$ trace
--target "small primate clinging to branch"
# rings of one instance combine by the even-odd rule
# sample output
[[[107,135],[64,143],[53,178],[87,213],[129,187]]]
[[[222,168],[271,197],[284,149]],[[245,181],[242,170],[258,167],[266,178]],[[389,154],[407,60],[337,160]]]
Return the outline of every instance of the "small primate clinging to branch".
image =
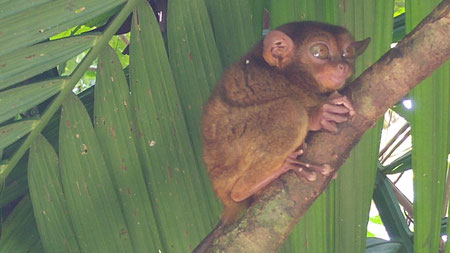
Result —
[[[323,129],[333,132],[338,132],[336,124],[343,122],[353,116],[355,112],[349,100],[337,92],[354,73],[354,65],[356,57],[364,52],[371,39],[355,41],[350,33],[344,28],[317,22],[297,22],[284,25],[272,31],[246,55],[228,69],[216,87],[204,111],[202,124],[204,160],[215,192],[222,202],[224,210],[219,224],[228,225],[236,221],[242,209],[246,207],[249,198],[289,169],[310,181],[316,180],[317,172],[326,175],[332,171],[328,164],[317,165],[301,162],[296,158],[303,153],[306,146],[304,142],[308,132]]]

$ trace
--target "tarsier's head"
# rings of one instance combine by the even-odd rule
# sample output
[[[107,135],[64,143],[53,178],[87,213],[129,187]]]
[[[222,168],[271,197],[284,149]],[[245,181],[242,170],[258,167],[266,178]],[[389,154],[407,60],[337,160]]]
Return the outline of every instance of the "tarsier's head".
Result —
[[[346,81],[354,73],[354,64],[356,57],[363,53],[370,42],[370,38],[360,41],[354,41],[353,36],[345,28],[316,22],[297,22],[283,25],[268,33],[263,42],[263,57],[268,64],[281,70],[288,70],[291,75],[309,75],[315,82],[321,92],[333,91],[342,88]]]

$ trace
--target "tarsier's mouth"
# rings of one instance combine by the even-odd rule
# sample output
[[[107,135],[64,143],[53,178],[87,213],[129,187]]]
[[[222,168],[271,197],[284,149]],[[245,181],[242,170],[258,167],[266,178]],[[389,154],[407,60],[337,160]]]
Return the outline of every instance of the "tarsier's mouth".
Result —
[[[337,90],[341,88],[346,83],[347,77],[343,75],[328,75],[326,76],[321,77],[317,78],[320,80],[317,80],[320,85],[327,89],[333,90]]]

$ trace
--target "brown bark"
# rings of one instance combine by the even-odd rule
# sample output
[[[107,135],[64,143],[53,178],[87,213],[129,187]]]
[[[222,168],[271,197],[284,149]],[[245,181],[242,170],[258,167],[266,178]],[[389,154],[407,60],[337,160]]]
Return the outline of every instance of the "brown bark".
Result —
[[[414,87],[450,58],[450,0],[444,0],[440,5],[394,48],[390,50],[376,63],[365,71],[361,76],[351,83],[343,93],[351,99],[356,109],[356,116],[347,123],[342,124],[339,135],[323,132],[311,134],[306,151],[301,160],[317,164],[329,163],[333,168],[339,168],[343,163],[364,132],[374,125],[377,120],[392,106],[402,98]],[[219,227],[215,234],[218,236],[209,250],[213,252],[276,252],[281,246],[293,228],[315,200],[327,187],[333,175],[327,177],[319,176],[315,182],[308,182],[292,173],[287,173],[268,187],[258,198],[235,226],[226,228]]]

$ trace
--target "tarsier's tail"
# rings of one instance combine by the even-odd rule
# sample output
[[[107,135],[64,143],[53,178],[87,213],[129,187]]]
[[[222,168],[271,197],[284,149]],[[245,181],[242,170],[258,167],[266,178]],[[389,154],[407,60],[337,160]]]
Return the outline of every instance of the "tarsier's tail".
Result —
[[[222,225],[222,221],[219,221],[219,222],[213,230],[204,238],[192,252],[193,253],[206,253],[209,246],[213,243],[215,238],[216,238],[216,232],[217,232],[219,227]]]

